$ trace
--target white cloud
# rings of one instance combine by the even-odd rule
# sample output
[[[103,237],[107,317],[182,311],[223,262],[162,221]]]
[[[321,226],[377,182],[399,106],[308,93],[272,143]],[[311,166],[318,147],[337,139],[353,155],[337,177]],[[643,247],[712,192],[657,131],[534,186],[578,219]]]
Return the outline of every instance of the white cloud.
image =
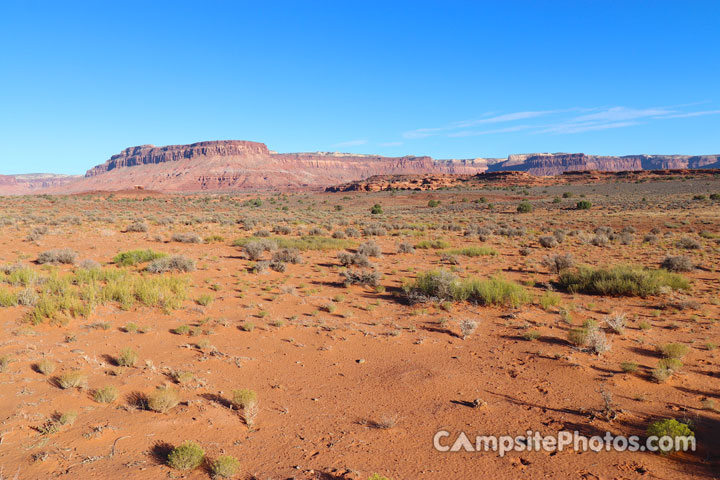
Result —
[[[380,143],[377,145],[384,147],[402,146],[404,143],[405,142],[398,141],[394,141],[392,142],[386,142]]]

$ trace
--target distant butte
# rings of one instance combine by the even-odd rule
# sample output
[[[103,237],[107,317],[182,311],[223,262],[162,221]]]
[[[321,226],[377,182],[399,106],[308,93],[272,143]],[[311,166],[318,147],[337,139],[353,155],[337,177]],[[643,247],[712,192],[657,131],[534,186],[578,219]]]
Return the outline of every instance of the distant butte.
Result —
[[[335,152],[279,153],[272,151],[263,143],[233,140],[164,146],[143,145],[128,148],[99,165],[88,170],[84,176],[67,176],[44,174],[0,176],[0,194],[75,193],[94,191],[118,191],[140,189],[162,192],[206,192],[318,190],[364,180],[376,176],[399,175],[460,175],[471,176],[483,173],[514,171],[527,173],[533,176],[550,176],[576,171],[630,171],[684,169],[720,169],[720,155],[687,156],[683,155],[659,155],[597,156],[580,153],[543,153],[511,155],[506,159],[487,158],[436,160],[428,156],[383,157],[378,155],[348,154]]]

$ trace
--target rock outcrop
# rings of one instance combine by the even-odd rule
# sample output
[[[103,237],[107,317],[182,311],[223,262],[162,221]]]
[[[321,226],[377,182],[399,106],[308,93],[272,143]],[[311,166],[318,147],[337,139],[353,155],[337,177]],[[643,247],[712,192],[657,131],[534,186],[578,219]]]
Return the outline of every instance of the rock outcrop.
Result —
[[[78,180],[83,177],[76,175],[44,174],[44,173],[39,174],[0,175],[0,195],[20,195],[42,193],[48,189],[55,188],[61,189],[67,185]]]

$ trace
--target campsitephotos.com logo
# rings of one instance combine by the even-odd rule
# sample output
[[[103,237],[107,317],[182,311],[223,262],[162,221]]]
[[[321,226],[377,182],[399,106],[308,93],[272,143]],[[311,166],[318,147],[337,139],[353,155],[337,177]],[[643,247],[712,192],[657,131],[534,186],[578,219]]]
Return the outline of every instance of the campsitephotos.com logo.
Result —
[[[452,433],[442,429],[433,436],[433,447],[440,452],[495,452],[501,457],[510,452],[527,452],[531,451],[558,452],[565,450],[598,452],[607,451],[651,452],[696,451],[696,441],[694,436],[656,436],[652,435],[648,437],[613,435],[610,431],[601,436],[585,436],[576,431],[561,431],[554,435],[544,435],[539,432],[528,430],[525,435],[515,436],[507,435],[501,436],[483,435],[469,436],[464,432]]]

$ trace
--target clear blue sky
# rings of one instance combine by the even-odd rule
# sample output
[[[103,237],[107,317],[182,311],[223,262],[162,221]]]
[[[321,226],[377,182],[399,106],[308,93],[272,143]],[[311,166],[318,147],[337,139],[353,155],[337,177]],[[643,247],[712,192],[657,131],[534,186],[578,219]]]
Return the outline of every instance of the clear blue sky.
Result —
[[[244,139],[264,142],[272,149],[284,152],[326,150],[398,155],[427,154],[439,158],[502,157],[514,152],[565,151],[605,154],[656,153],[720,153],[720,1],[550,1],[438,2],[304,1],[67,1],[5,0],[0,3],[0,173],[46,172],[81,173],[128,146],[148,143],[161,145],[220,139]]]

